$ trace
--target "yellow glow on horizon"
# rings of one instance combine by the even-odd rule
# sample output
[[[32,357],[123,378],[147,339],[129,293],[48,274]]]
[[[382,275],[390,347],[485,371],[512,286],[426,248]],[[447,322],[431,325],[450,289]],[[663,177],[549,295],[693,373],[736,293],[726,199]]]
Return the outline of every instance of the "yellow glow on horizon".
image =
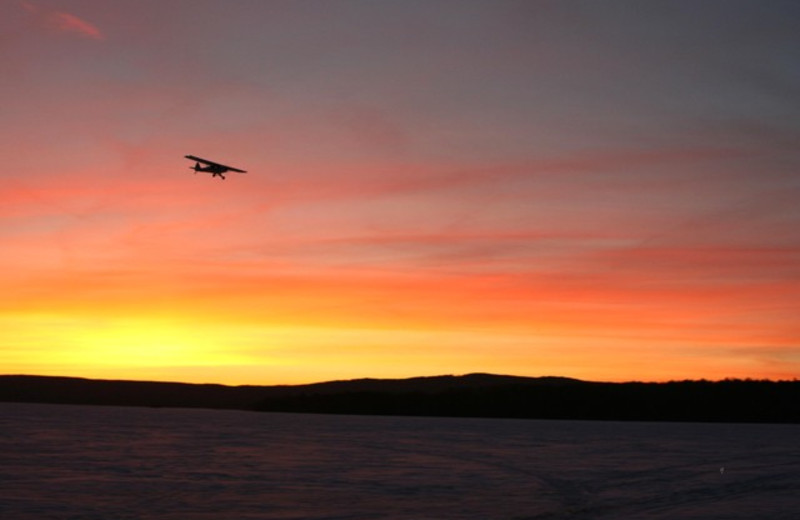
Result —
[[[392,378],[485,372],[527,376],[565,376],[588,380],[623,381],[632,379],[658,381],[687,378],[748,377],[753,363],[720,360],[719,349],[743,347],[713,333],[697,343],[700,349],[687,347],[679,334],[648,337],[646,333],[625,335],[598,327],[574,330],[566,323],[504,323],[499,328],[490,323],[457,324],[407,320],[404,327],[379,319],[380,324],[365,322],[359,325],[342,321],[296,316],[292,320],[250,316],[234,319],[226,312],[214,314],[184,307],[185,314],[166,314],[156,309],[129,308],[124,316],[111,309],[89,312],[87,308],[44,312],[0,312],[3,348],[0,360],[5,373],[90,377],[94,378],[174,381],[238,385],[298,384],[365,377]]]
[[[190,327],[156,319],[124,319],[109,323],[99,324],[89,329],[75,332],[70,339],[76,350],[67,354],[68,361],[78,364],[114,365],[123,363],[135,366],[157,366],[181,364],[208,366],[227,361],[231,357],[215,349],[216,338],[209,337],[209,331],[203,327]]]
[[[220,348],[223,331],[210,326],[154,317],[135,317],[111,318],[103,316],[93,318],[60,314],[34,314],[32,315],[4,316],[0,321],[4,325],[7,334],[5,342],[17,345],[16,355],[12,355],[5,362],[13,362],[15,357],[24,357],[47,365],[67,367],[103,367],[112,369],[116,367],[140,368],[176,365],[185,366],[210,366],[242,362],[244,358]]]

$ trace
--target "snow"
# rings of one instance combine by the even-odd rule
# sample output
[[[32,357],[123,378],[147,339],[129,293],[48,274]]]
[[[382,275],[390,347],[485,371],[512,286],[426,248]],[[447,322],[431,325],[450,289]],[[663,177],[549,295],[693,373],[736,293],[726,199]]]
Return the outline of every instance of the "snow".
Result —
[[[800,425],[777,425],[595,422],[311,415],[202,410],[68,406],[0,403],[0,517],[18,520],[49,519],[91,520],[322,519],[622,519],[794,519],[800,507],[800,451],[796,447]]]

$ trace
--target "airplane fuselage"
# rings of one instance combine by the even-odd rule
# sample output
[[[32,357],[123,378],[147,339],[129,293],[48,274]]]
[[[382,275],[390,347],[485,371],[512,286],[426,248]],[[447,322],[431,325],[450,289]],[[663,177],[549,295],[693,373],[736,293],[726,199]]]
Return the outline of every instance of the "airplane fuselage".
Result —
[[[225,178],[224,173],[229,170],[225,167],[214,165],[202,166],[198,163],[196,163],[193,168],[195,172],[204,172],[211,173],[213,177],[219,176],[224,180]]]

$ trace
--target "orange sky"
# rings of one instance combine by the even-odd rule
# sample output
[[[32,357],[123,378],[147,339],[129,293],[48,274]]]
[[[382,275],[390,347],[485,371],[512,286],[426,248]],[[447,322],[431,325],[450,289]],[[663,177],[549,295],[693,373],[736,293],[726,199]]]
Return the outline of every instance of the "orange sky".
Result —
[[[326,3],[189,0],[123,2],[30,0],[0,5],[0,153],[4,159],[0,191],[0,372],[236,384],[300,383],[359,377],[396,377],[483,372],[617,381],[739,377],[786,379],[800,376],[800,130],[797,98],[800,9],[792,1],[590,2],[440,1],[384,3],[356,0]],[[188,153],[247,169],[223,180],[189,171]]]

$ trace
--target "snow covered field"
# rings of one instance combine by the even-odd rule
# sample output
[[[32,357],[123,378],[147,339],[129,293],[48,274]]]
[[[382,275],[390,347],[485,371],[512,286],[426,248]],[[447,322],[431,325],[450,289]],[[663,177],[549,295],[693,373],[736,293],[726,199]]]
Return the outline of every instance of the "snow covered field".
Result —
[[[0,518],[18,520],[67,519],[75,520],[404,519],[750,519],[796,519],[800,506],[800,425],[773,425],[601,422],[302,415],[203,410],[68,406],[0,403]]]

